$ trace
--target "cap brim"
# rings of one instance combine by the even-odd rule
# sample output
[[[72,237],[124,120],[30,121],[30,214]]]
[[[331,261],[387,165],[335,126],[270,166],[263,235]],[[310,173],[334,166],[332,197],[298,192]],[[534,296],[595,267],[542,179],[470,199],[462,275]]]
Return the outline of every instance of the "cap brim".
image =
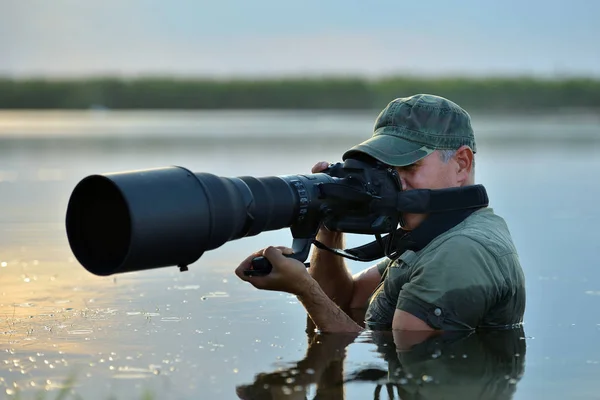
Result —
[[[366,154],[385,164],[393,166],[406,166],[414,163],[430,154],[435,150],[421,144],[415,143],[395,136],[385,135],[381,134],[373,137],[351,148],[343,154],[342,159],[352,158],[354,154],[359,153]]]

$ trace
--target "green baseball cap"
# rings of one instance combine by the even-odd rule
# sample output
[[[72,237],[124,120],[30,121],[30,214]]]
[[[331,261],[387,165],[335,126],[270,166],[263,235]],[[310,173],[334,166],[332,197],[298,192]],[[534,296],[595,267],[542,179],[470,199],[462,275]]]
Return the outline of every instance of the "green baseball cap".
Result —
[[[472,128],[470,115],[462,108],[455,103],[442,97],[428,94],[419,94],[393,100],[381,111],[375,123],[374,132],[371,138],[351,148],[343,154],[342,159],[352,158],[357,153],[364,153],[386,164],[393,166],[404,166],[412,164],[437,150],[455,150],[463,145],[467,145],[476,153],[474,133]]]

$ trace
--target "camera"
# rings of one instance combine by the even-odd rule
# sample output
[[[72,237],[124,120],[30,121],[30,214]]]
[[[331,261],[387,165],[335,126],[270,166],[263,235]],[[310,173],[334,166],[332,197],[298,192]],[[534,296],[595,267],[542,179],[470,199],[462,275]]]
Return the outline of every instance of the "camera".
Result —
[[[468,206],[463,190],[455,189],[403,191],[397,170],[365,155],[331,165],[321,173],[301,175],[220,177],[209,173],[196,173],[179,166],[93,175],[84,178],[75,187],[69,199],[66,215],[66,230],[70,247],[78,262],[91,273],[101,276],[171,266],[185,270],[206,252],[218,248],[227,242],[273,230],[290,228],[293,238],[293,257],[301,261],[306,260],[311,246],[321,225],[333,231],[376,235],[380,248],[383,242],[380,235],[393,233],[399,228],[402,212],[436,212]],[[268,273],[271,265],[262,257],[253,261],[253,274]],[[341,250],[329,249],[343,256],[363,261],[373,259]]]

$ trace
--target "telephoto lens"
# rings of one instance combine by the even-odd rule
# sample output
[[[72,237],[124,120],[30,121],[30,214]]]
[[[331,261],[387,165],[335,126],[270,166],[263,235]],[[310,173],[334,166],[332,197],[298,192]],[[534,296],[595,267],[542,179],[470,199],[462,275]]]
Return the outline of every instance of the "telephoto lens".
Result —
[[[194,173],[183,167],[173,166],[162,168],[93,175],[84,178],[75,187],[70,197],[66,214],[66,228],[69,244],[78,262],[91,273],[102,276],[176,265],[183,269],[200,258],[205,251],[215,249],[229,241],[299,224],[309,218],[317,219],[321,202],[318,191],[318,183],[334,183],[338,179],[325,174],[274,176],[258,178],[254,177],[221,177],[207,173]]]

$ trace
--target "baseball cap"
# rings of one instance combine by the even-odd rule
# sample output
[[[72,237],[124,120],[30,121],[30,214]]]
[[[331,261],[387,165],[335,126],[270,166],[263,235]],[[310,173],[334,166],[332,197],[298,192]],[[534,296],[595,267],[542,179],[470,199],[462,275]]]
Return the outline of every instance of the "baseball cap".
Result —
[[[343,154],[342,159],[351,158],[359,153],[367,154],[385,164],[393,166],[404,166],[412,164],[437,150],[450,149],[454,150],[463,145],[467,145],[476,153],[474,133],[472,128],[470,115],[462,108],[455,103],[445,98],[429,94],[417,94],[409,97],[394,99],[381,111],[375,122],[373,136],[367,140],[351,148]]]

